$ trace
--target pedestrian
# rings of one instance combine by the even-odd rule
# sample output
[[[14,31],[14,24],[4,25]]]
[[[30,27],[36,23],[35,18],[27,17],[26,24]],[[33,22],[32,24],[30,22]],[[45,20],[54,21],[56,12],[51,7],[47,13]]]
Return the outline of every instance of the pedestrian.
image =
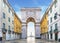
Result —
[[[0,43],[2,43],[2,37],[0,37]]]
[[[0,29],[0,43],[2,43],[2,29]]]

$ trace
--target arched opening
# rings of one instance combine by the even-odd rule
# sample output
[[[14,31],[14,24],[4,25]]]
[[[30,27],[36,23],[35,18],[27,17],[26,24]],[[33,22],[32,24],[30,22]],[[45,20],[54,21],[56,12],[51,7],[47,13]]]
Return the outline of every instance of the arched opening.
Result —
[[[27,27],[27,38],[30,37],[35,37],[35,28],[34,24],[35,26],[34,22],[28,22]]]
[[[35,40],[35,19],[31,17],[29,17],[26,22],[27,22],[27,38],[28,40],[32,39]]]
[[[27,25],[27,43],[31,43],[29,42],[35,43],[35,23],[33,22],[28,22]]]

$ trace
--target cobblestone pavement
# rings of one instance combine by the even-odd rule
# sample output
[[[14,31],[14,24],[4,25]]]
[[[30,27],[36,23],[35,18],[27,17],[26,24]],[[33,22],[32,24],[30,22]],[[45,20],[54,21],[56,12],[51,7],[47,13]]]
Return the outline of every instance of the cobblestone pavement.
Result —
[[[47,41],[48,40],[34,39],[34,38],[28,38],[28,39],[20,39],[20,40],[14,40],[14,41],[3,41],[2,43],[60,43],[60,42],[56,42],[56,41]],[[1,43],[1,42],[0,43]]]

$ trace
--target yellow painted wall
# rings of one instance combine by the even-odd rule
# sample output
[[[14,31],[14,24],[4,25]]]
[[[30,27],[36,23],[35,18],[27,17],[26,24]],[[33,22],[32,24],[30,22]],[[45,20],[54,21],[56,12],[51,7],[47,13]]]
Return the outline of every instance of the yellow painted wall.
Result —
[[[41,22],[40,22],[41,34],[44,33],[48,32],[48,14],[45,14],[42,18]]]
[[[14,14],[14,32],[19,33],[21,33],[21,30],[22,24],[20,20],[16,14]]]

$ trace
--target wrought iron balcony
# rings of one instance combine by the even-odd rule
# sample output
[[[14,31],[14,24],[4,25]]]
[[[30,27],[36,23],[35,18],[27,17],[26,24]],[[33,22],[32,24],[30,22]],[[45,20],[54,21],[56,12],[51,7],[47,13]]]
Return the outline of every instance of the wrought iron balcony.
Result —
[[[55,21],[57,18],[57,16],[54,16]]]
[[[50,33],[52,33],[52,29],[51,28]]]
[[[7,29],[3,28],[2,27],[2,32],[5,33],[7,32]]]
[[[14,33],[14,31],[11,32]]]
[[[51,33],[52,33],[51,29],[50,32]]]
[[[11,32],[11,30],[8,30],[9,35]]]
[[[57,33],[58,31],[58,29],[56,29],[55,28],[54,33]]]

